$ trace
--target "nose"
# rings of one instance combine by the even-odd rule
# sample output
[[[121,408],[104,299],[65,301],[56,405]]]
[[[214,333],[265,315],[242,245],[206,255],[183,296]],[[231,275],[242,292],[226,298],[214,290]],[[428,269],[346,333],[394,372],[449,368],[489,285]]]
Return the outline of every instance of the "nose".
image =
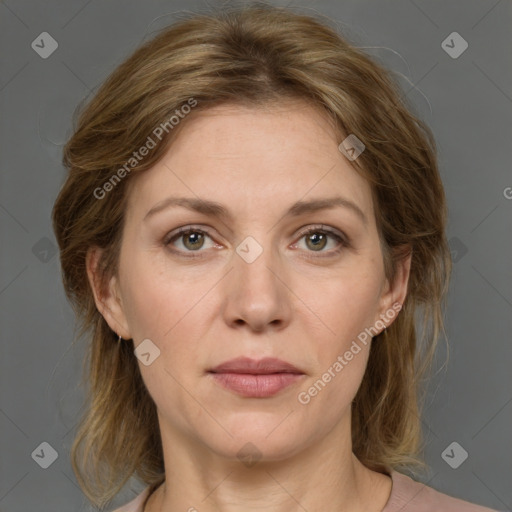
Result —
[[[261,249],[253,243],[248,246],[244,246],[239,253],[234,254],[233,261],[233,269],[229,273],[224,284],[224,301],[223,314],[226,322],[230,327],[240,329],[246,328],[256,332],[262,332],[272,330],[282,330],[290,323],[292,308],[291,301],[293,296],[287,278],[287,273],[276,251],[265,247],[261,244],[262,251],[253,262],[251,257],[246,257],[243,250],[248,248],[252,251]]]

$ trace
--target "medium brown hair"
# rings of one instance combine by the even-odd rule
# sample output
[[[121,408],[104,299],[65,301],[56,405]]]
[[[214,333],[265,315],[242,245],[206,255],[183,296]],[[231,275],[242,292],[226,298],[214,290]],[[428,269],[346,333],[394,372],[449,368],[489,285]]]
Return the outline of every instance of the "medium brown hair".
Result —
[[[290,98],[309,102],[326,115],[341,140],[349,134],[355,134],[367,148],[352,164],[370,183],[387,278],[393,278],[397,261],[413,250],[407,297],[396,320],[372,342],[366,373],[352,405],[352,437],[354,453],[365,466],[383,473],[398,467],[425,468],[421,454],[423,441],[421,430],[422,379],[428,372],[443,325],[443,305],[451,271],[451,259],[445,236],[446,212],[444,189],[437,169],[435,141],[428,127],[415,116],[389,72],[338,34],[325,20],[260,3],[207,14],[194,15],[167,28],[139,48],[112,73],[77,117],[74,132],[65,146],[63,162],[69,173],[53,207],[53,226],[59,246],[64,288],[80,322],[79,338],[86,334],[87,352],[83,377],[88,387],[86,409],[72,447],[72,462],[79,484],[89,499],[99,507],[109,502],[133,475],[149,485],[156,486],[164,480],[164,460],[155,405],[144,384],[131,343],[117,344],[117,337],[96,307],[86,271],[86,254],[93,245],[105,249],[98,268],[104,285],[116,272],[130,182],[135,174],[151,168],[165,153],[177,130],[187,122],[185,117],[176,129],[165,131],[161,141],[100,199],[93,194],[107,182],[170,116],[193,98],[196,112],[229,102],[257,107]]]

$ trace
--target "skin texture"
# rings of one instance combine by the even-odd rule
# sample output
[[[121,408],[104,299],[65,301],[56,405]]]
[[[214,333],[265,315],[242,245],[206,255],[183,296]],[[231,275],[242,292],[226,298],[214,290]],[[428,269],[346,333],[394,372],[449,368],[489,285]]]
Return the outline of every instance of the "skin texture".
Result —
[[[224,511],[271,510],[280,512],[301,510],[382,511],[391,491],[391,478],[365,468],[352,453],[350,407],[364,375],[370,347],[369,343],[306,405],[298,403],[298,392],[308,390],[366,328],[373,326],[396,304],[405,300],[411,257],[401,263],[393,284],[386,279],[369,185],[338,149],[339,142],[326,118],[311,106],[300,102],[287,102],[271,107],[254,109],[230,104],[190,115],[162,161],[134,178],[130,191],[118,271],[103,294],[93,283],[100,249],[91,248],[88,257],[88,276],[94,288],[97,307],[113,330],[136,347],[148,337],[162,352],[149,367],[138,361],[142,377],[157,407],[165,459],[166,481],[150,498],[145,511],[175,510]],[[244,398],[220,386],[206,370],[241,355],[253,358],[275,357],[291,363],[305,373],[297,383],[268,398]],[[169,196],[200,198],[221,202],[232,214],[232,218],[220,219],[180,207],[166,209],[144,220],[147,211]],[[295,201],[341,196],[355,202],[367,218],[366,225],[350,208],[338,207],[291,217],[284,214]],[[346,248],[331,236],[315,245],[302,231],[323,227],[350,238]],[[264,249],[256,260],[248,264],[235,249],[249,235]],[[191,225],[208,232],[202,245],[192,236],[182,235],[166,246],[166,236]],[[255,465],[245,466],[236,455],[246,442],[261,457]],[[199,254],[194,260],[179,254]]]

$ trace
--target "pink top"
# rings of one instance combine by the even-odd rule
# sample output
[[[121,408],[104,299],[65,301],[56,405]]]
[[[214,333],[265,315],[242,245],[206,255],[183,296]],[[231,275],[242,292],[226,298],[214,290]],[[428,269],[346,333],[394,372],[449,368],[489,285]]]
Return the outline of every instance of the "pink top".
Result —
[[[392,479],[392,489],[388,500],[382,512],[496,512],[495,510],[455,498],[437,491],[434,489],[416,481],[409,477],[396,471],[392,471],[390,475]],[[112,512],[143,512],[143,508],[150,489],[149,485],[133,500],[120,508]]]

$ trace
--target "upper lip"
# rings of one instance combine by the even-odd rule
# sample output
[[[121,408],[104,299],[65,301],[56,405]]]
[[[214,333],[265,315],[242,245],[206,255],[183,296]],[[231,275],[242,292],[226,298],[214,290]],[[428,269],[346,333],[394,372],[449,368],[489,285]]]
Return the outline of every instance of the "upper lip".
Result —
[[[240,357],[225,362],[209,370],[210,372],[219,373],[260,374],[287,373],[303,374],[303,372],[290,363],[274,358],[265,358],[257,360],[246,357]]]

